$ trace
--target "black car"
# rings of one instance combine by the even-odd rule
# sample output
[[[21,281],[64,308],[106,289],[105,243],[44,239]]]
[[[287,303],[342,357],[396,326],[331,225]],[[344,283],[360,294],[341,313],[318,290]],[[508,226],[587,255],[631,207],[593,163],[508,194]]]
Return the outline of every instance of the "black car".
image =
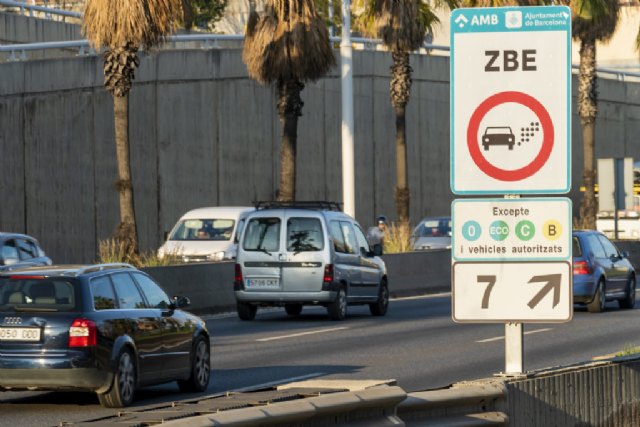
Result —
[[[636,278],[635,269],[628,259],[628,253],[619,251],[617,247],[601,232],[593,230],[575,230],[573,234],[573,293],[574,303],[586,306],[589,312],[603,312],[607,301],[617,301],[620,307],[624,309],[634,309],[636,298]]]
[[[180,309],[190,304],[187,297],[170,298],[150,276],[127,264],[100,264],[88,266],[61,266],[30,268],[0,274],[0,390],[82,390],[96,392],[101,404],[106,407],[122,407],[131,404],[137,387],[177,380],[181,391],[204,391],[208,386],[210,371],[210,338],[203,320]]]
[[[40,266],[51,265],[52,261],[44,252],[35,238],[24,234],[0,232],[0,271],[4,271],[31,266]]]

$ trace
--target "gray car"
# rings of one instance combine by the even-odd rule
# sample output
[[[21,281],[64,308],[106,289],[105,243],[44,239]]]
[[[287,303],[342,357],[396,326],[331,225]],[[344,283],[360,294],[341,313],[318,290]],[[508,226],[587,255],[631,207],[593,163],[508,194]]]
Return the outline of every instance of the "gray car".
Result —
[[[414,250],[426,250],[451,249],[451,217],[428,217],[422,219],[418,225],[414,229],[411,236],[411,245]]]
[[[254,320],[259,306],[283,306],[289,315],[296,316],[300,314],[304,305],[320,305],[326,307],[330,318],[336,320],[343,320],[347,313],[347,305],[368,304],[372,314],[378,316],[386,315],[389,297],[386,266],[381,258],[374,255],[359,224],[352,218],[341,211],[338,203],[322,202],[263,202],[257,204],[257,210],[248,216],[238,247],[235,281],[234,285],[238,316],[243,320]]]
[[[0,232],[0,271],[6,271],[24,267],[52,265],[52,261],[45,253],[35,238],[24,234],[14,233]]]

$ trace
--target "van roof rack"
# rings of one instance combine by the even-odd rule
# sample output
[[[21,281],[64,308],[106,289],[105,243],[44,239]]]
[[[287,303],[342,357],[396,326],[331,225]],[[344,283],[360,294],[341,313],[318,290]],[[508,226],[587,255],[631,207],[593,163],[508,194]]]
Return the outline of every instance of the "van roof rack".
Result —
[[[342,211],[341,203],[328,201],[258,201],[254,203],[256,210],[264,209],[279,208],[290,208],[311,209],[315,209],[335,211]]]

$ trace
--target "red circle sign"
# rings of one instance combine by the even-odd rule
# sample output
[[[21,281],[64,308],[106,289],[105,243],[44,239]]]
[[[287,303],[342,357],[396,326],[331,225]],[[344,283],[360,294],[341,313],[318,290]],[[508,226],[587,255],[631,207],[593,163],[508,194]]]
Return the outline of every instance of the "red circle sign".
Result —
[[[472,114],[467,131],[467,143],[470,155],[478,167],[487,175],[501,181],[519,181],[527,178],[539,171],[549,158],[554,144],[554,131],[552,121],[549,114],[542,104],[530,95],[514,91],[504,91],[491,96],[482,102]],[[539,153],[530,163],[518,169],[508,170],[496,167],[485,158],[480,149],[478,141],[478,132],[482,119],[490,110],[499,105],[508,102],[518,103],[530,109],[539,119],[543,132],[543,142]]]

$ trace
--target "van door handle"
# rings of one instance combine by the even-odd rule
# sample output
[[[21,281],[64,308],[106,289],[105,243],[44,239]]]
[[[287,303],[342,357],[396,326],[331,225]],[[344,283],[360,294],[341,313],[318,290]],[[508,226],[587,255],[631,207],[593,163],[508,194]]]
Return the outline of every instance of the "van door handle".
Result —
[[[279,261],[285,261],[286,259],[286,258],[285,254],[281,253],[279,253],[278,257]]]

